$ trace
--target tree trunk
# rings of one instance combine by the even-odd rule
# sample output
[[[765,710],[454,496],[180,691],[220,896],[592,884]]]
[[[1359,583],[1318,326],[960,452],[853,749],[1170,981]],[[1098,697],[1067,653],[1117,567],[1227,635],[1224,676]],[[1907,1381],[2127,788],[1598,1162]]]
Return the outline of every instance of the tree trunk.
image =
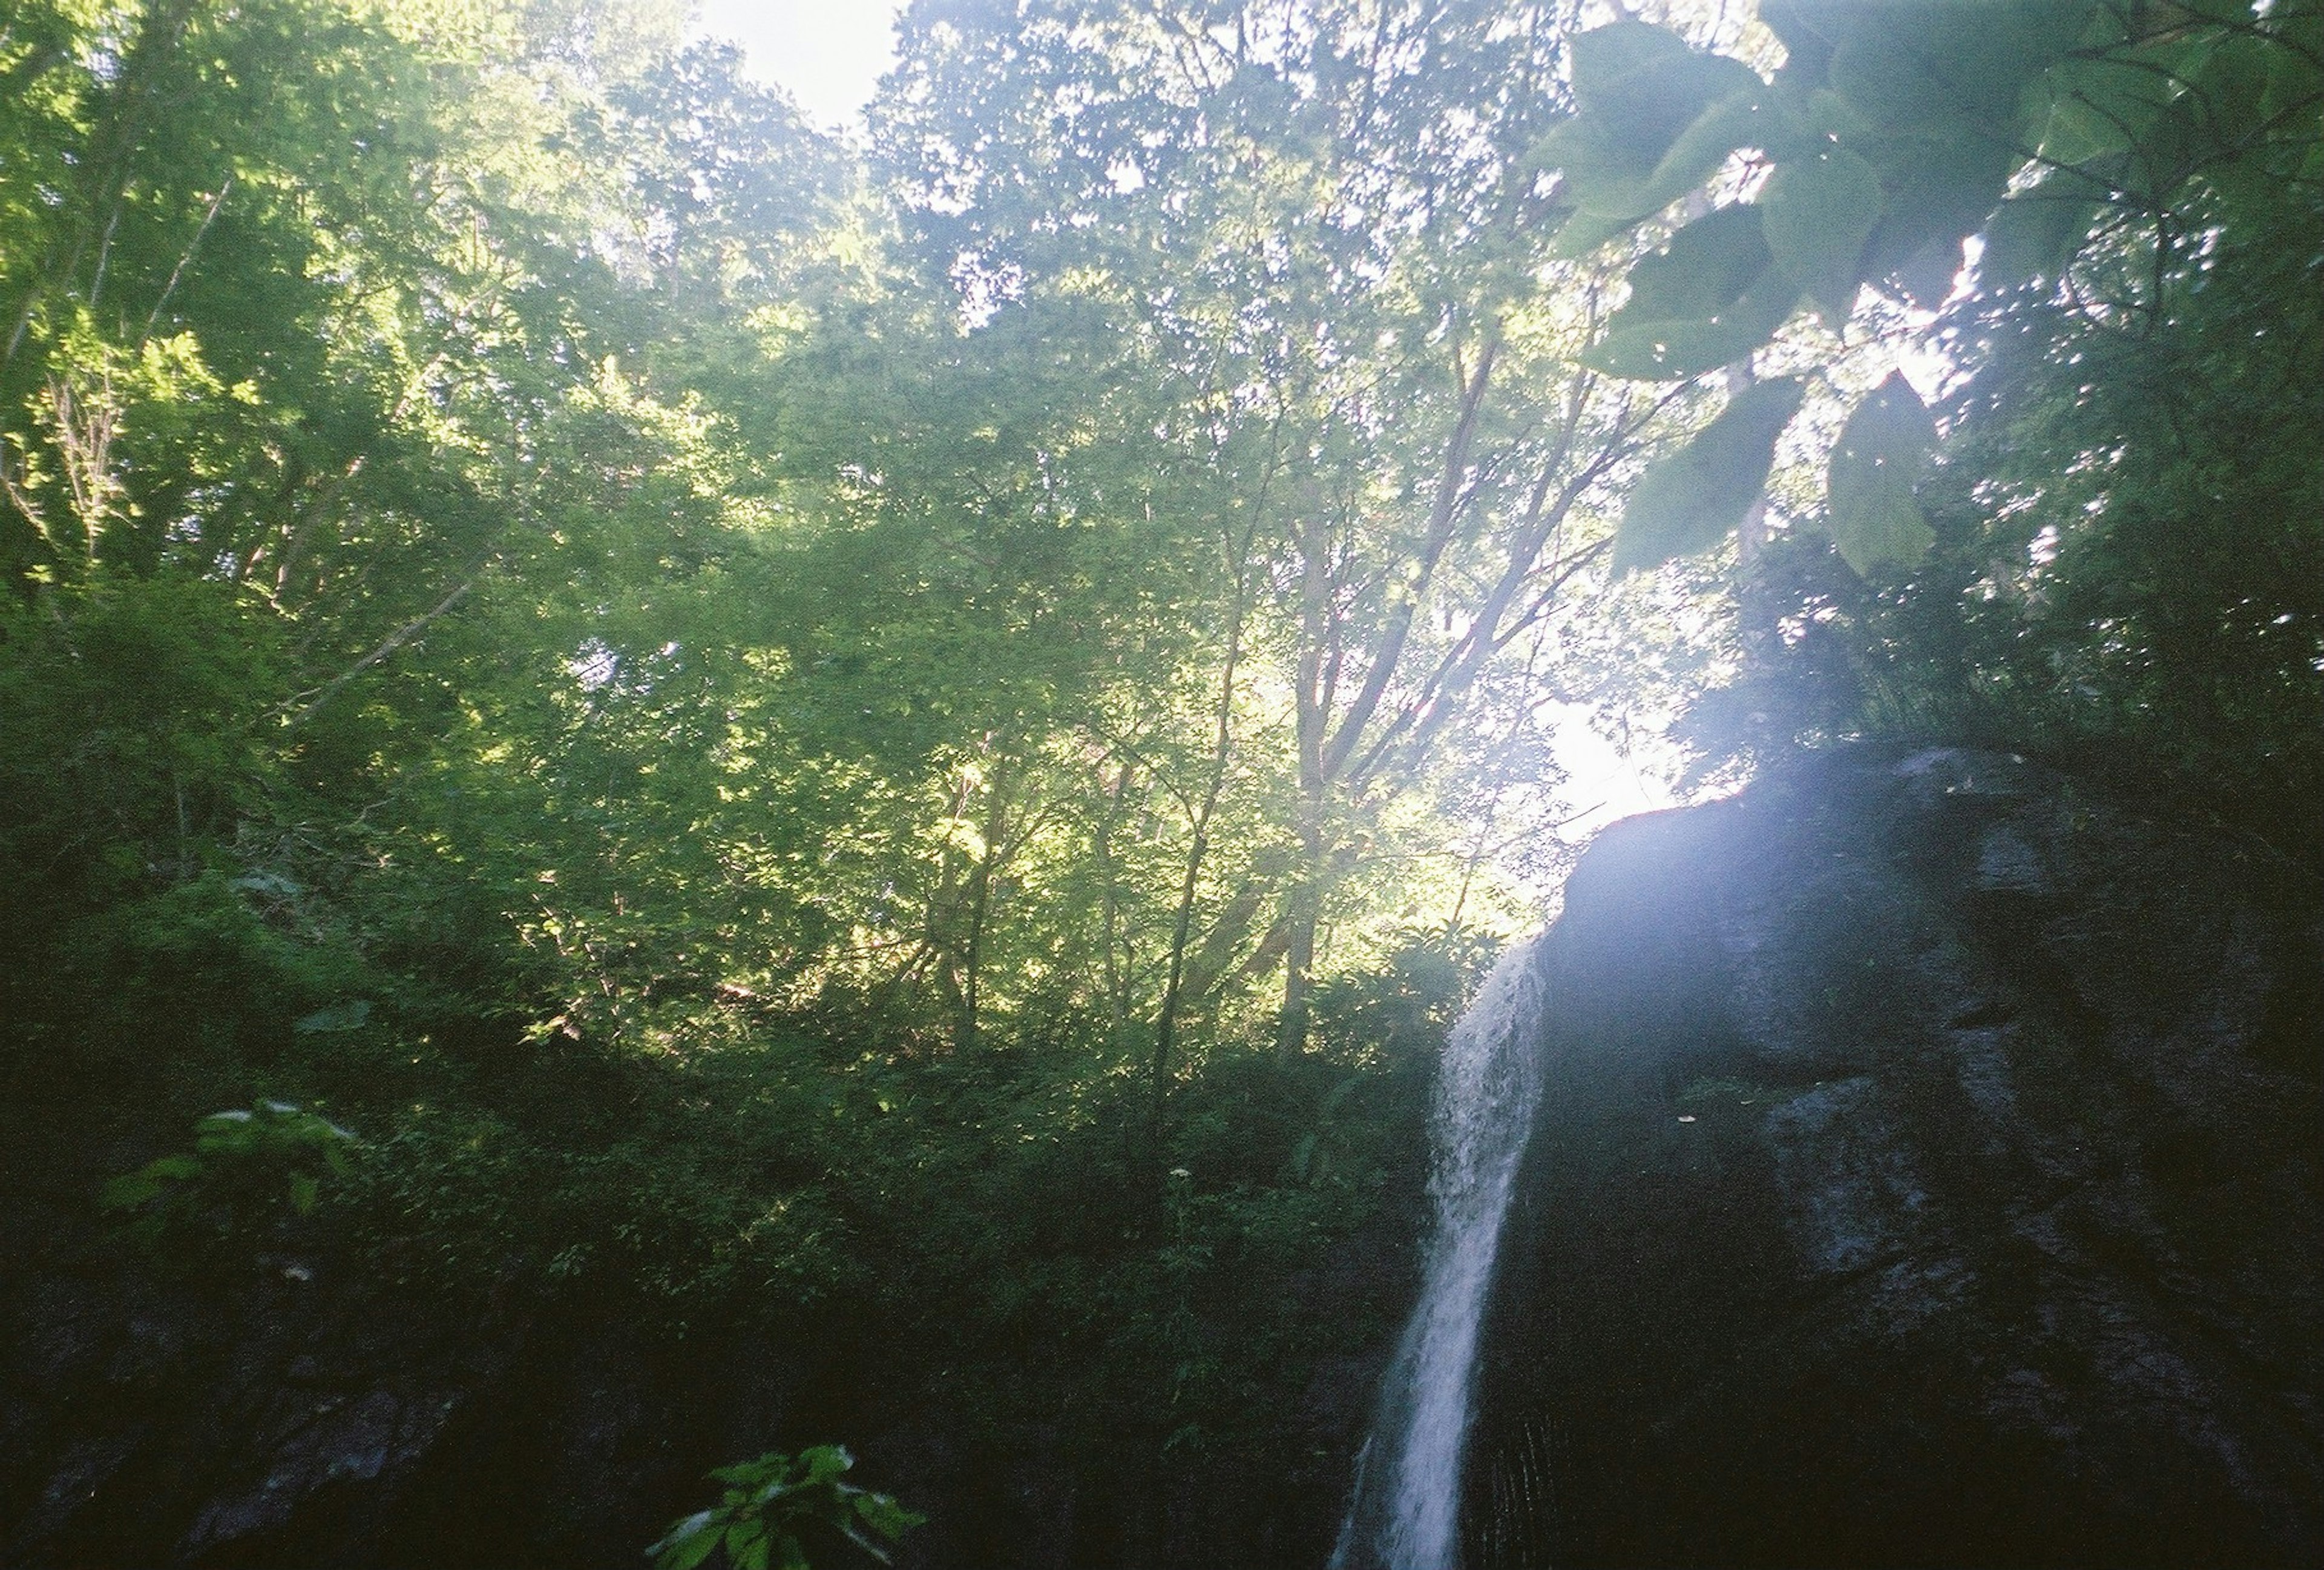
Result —
[[[1325,744],[1333,698],[1325,661],[1325,644],[1332,633],[1330,530],[1320,519],[1303,526],[1299,539],[1302,577],[1302,639],[1295,691],[1299,797],[1296,827],[1301,860],[1286,900],[1286,971],[1277,1046],[1282,1056],[1294,1057],[1305,1050],[1316,928],[1321,910],[1320,879],[1324,854]]]
[[[1213,755],[1204,796],[1192,815],[1191,836],[1176,913],[1164,993],[1157,1016],[1152,1066],[1151,1145],[1157,1160],[1164,1147],[1171,1054],[1186,968],[1186,958],[1201,873],[1209,849],[1209,828],[1221,796],[1231,756],[1233,706],[1240,659],[1240,637],[1246,612],[1246,594],[1240,577],[1228,629],[1216,714]],[[1249,538],[1246,534],[1243,555],[1248,556]]]
[[[1286,951],[1286,965],[1284,1002],[1277,1042],[1279,1053],[1287,1057],[1304,1054],[1309,1040],[1310,1009],[1317,934],[1322,911],[1326,849],[1323,821],[1323,803],[1320,793],[1303,793],[1298,826],[1301,866],[1287,900]]]
[[[966,927],[959,952],[959,981],[954,1039],[956,1052],[974,1046],[980,1030],[980,985],[983,940],[991,912],[992,887],[998,866],[1005,853],[1003,841],[1008,827],[1009,780],[1004,762],[996,760],[987,791],[986,808],[979,831],[983,844],[968,878]]]

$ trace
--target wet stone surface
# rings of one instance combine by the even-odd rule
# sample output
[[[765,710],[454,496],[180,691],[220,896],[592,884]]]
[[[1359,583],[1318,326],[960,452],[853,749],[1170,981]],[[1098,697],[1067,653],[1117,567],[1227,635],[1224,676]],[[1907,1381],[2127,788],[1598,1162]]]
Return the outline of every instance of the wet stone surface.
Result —
[[[1830,755],[1718,804],[1618,824],[1584,858],[1543,955],[1546,1083],[1486,1323],[1463,1522],[1471,1566],[1632,1565],[2305,1565],[2324,1562],[2324,1236],[2319,1172],[2319,932],[2313,891],[2261,848],[2200,826],[2147,819],[2132,805],[2006,755],[1949,752]]]

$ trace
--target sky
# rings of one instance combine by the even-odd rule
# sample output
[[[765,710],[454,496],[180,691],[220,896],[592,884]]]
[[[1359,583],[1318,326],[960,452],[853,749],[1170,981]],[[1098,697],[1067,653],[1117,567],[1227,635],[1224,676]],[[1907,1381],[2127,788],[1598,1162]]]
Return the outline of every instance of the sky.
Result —
[[[811,123],[822,128],[859,128],[861,110],[893,59],[893,23],[903,0],[703,0],[696,26],[703,34],[733,40],[745,49],[751,76],[789,91]]]
[[[1679,799],[1671,788],[1676,762],[1666,749],[1649,741],[1628,756],[1591,725],[1591,710],[1584,704],[1562,705],[1554,743],[1558,762],[1569,777],[1560,798],[1572,815],[1559,827],[1560,837],[1579,844],[1617,818],[1674,806]]]

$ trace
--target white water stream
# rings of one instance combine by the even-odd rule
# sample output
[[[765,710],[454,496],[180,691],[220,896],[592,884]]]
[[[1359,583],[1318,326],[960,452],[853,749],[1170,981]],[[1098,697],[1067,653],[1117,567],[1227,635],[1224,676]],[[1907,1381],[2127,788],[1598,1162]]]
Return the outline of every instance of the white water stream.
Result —
[[[1430,1187],[1436,1216],[1420,1298],[1384,1383],[1378,1415],[1359,1464],[1354,1500],[1331,1562],[1332,1570],[1454,1570],[1459,1559],[1459,1504],[1479,1331],[1513,1181],[1540,1096],[1540,983],[1534,961],[1535,942],[1516,945],[1503,955],[1446,1040],[1432,1124],[1434,1166]]]

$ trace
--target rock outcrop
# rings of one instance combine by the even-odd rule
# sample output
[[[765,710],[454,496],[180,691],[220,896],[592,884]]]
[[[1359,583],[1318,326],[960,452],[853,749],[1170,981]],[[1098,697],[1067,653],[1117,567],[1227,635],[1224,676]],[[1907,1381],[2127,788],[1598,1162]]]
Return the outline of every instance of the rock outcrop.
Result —
[[[1484,1335],[1464,1513],[1471,1565],[2306,1565],[2324,1563],[2324,1214],[2319,1203],[2319,945],[2312,889],[2264,849],[2218,830],[2145,819],[2124,802],[2006,754],[1832,754],[1762,780],[1731,800],[1618,824],[1583,858],[1542,956],[1548,999],[1543,1108],[1520,1177]]]

